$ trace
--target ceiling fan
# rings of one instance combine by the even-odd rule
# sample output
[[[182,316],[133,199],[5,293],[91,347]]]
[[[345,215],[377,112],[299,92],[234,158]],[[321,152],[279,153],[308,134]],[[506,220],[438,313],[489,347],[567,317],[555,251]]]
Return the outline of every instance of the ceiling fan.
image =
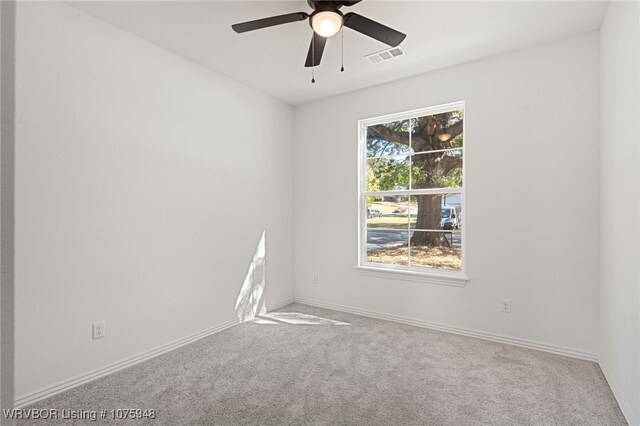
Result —
[[[329,1],[307,0],[308,5],[315,10],[310,14],[300,12],[281,15],[240,23],[232,25],[232,29],[238,33],[242,33],[268,27],[309,19],[309,23],[314,31],[304,67],[314,67],[320,64],[327,38],[336,34],[343,26],[351,29],[394,47],[398,46],[405,38],[405,34],[358,14],[351,12],[344,14],[339,10],[342,6],[351,7],[362,0],[341,0]]]

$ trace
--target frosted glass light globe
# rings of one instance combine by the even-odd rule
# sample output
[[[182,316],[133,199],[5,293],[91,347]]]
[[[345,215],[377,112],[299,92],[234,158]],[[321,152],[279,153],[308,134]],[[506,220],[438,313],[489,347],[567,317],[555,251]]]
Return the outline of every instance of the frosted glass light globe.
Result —
[[[320,12],[313,16],[312,21],[312,27],[315,32],[319,35],[323,37],[331,37],[339,31],[343,24],[343,19],[341,15],[337,13],[330,11],[323,11],[325,12]]]

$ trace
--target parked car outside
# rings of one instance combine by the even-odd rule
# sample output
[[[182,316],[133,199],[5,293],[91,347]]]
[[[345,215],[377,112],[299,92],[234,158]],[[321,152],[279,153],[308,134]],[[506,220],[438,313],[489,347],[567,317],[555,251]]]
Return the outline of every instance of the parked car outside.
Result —
[[[443,229],[448,230],[456,229],[460,229],[461,225],[462,215],[462,211],[460,206],[444,206],[441,210],[441,225]]]
[[[376,209],[367,209],[367,217],[370,218],[378,218],[382,217],[382,215],[380,211]]]

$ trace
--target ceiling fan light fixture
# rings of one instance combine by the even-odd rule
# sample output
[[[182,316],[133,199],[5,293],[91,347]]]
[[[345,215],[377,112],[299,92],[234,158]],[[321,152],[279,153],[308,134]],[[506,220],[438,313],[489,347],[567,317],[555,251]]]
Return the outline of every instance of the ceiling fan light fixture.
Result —
[[[339,31],[343,24],[343,17],[339,12],[329,11],[323,11],[315,14],[311,17],[311,25],[314,31],[319,35],[323,37],[330,37],[334,35]]]

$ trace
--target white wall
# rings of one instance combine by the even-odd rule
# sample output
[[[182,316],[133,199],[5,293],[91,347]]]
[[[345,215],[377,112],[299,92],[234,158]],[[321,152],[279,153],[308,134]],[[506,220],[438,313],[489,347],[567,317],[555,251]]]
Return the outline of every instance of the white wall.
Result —
[[[233,307],[263,231],[266,230],[267,306],[292,298],[292,168],[293,110],[285,105],[61,3],[23,3],[18,4],[17,39],[16,282],[16,392],[19,396],[236,318]],[[105,320],[107,337],[100,340],[91,340],[91,322]]]
[[[601,169],[600,234],[601,246],[600,323],[601,365],[630,423],[638,424],[640,417],[640,289],[640,229],[638,223],[640,216],[640,166],[640,131],[638,121],[640,114],[640,70],[639,61],[640,37],[639,26],[640,16],[638,2],[612,2],[601,27],[600,36],[601,64],[600,108],[601,132],[600,165]],[[617,210],[623,214],[614,215]]]
[[[263,229],[267,237],[267,306],[292,298],[291,258],[295,259],[295,293],[298,298],[379,312],[562,347],[590,356],[600,353],[608,377],[637,420],[639,411],[638,333],[638,129],[631,124],[638,113],[637,4],[612,4],[600,34],[602,111],[598,111],[598,33],[592,33],[304,105],[295,109],[295,122],[289,107],[60,3],[21,3],[18,8],[16,211],[16,394],[20,396],[235,318],[234,305]],[[357,119],[456,101],[466,100],[467,205],[466,212],[469,285],[461,288],[364,276],[356,270]],[[105,319],[108,337],[92,342],[90,323]],[[637,212],[614,222],[606,219],[609,210]],[[512,299],[512,314],[499,313],[498,300]],[[512,215],[498,216],[493,205],[511,205]],[[603,141],[597,144],[601,120]],[[311,284],[317,272],[321,283]]]
[[[588,34],[308,104],[295,108],[295,187],[294,275],[296,298],[371,311],[538,342],[569,349],[594,359],[598,351],[599,257],[598,33]],[[465,156],[467,169],[467,203],[465,207],[469,283],[463,288],[366,276],[354,268],[357,263],[357,120],[462,100],[466,100]],[[499,298],[512,299],[512,314],[499,313]],[[319,285],[311,283],[314,273],[319,273]],[[508,215],[497,207],[509,205]]]

